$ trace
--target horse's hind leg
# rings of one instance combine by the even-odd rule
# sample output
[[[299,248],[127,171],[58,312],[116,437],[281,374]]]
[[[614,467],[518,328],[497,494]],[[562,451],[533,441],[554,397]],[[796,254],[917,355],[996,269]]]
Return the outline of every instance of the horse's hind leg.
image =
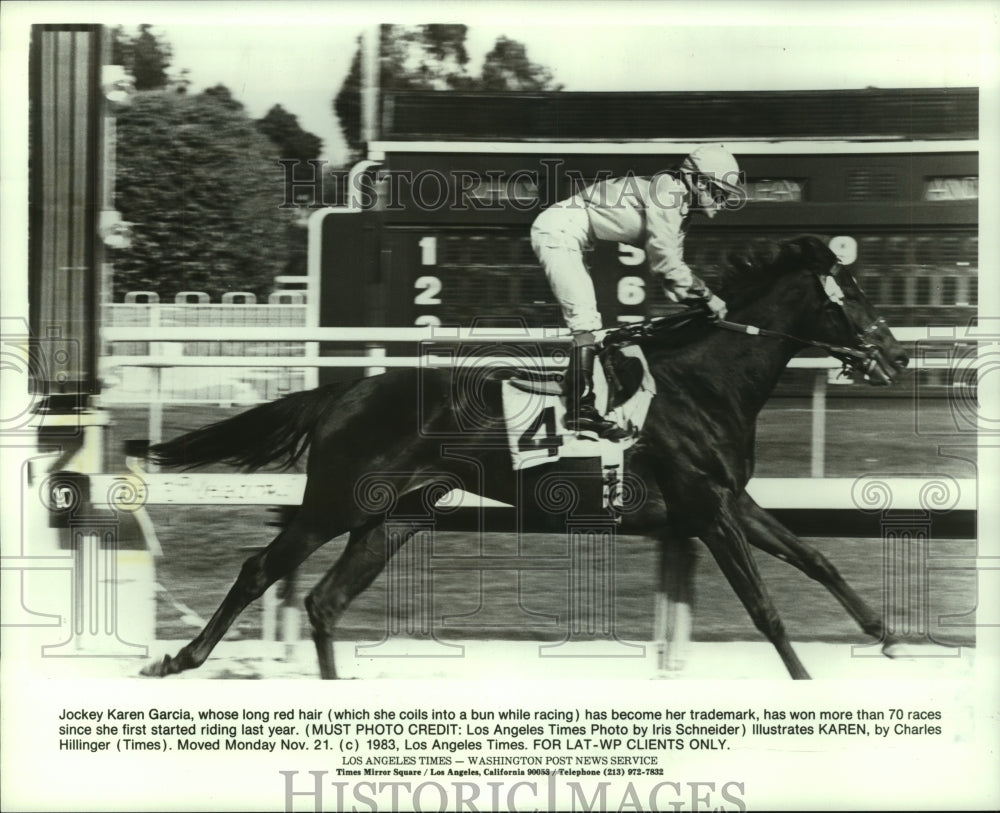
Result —
[[[659,538],[659,582],[655,598],[655,609],[653,638],[657,651],[657,669],[661,672],[676,672],[683,668],[690,642],[694,593],[693,573],[697,558],[696,553],[697,539],[665,534]]]
[[[353,531],[346,547],[339,559],[310,593],[305,603],[312,629],[312,636],[316,647],[321,677],[326,680],[337,678],[333,648],[333,637],[336,624],[354,598],[371,585],[397,551],[419,530],[425,527],[424,523],[405,524],[395,520],[392,534],[386,533],[383,519],[379,518]]]
[[[168,655],[144,668],[141,674],[162,677],[200,666],[246,606],[259,597],[276,581],[289,573],[306,559],[310,554],[344,529],[338,528],[327,514],[311,510],[304,504],[286,528],[265,549],[246,560],[235,582],[218,608],[201,633],[172,657]]]
[[[825,586],[855,620],[864,632],[881,641],[885,655],[891,655],[887,648],[898,642],[886,633],[881,615],[871,608],[845,581],[834,565],[821,553],[798,537],[762,508],[745,492],[740,498],[739,505],[744,517],[748,540],[752,545],[792,565],[814,580]]]

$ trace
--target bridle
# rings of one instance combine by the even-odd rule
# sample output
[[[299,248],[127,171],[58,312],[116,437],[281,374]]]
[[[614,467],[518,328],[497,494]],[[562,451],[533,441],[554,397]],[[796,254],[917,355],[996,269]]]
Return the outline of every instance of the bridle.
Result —
[[[843,306],[845,295],[835,278],[836,273],[844,267],[837,261],[826,273],[816,275],[826,296],[824,307],[833,306],[858,340],[858,346],[852,347],[807,339],[776,331],[720,319],[712,323],[719,328],[749,335],[784,339],[820,349],[843,363],[842,374],[847,375],[852,369],[862,373],[867,378],[879,364],[878,356],[880,351],[870,340],[871,336],[887,323],[880,316],[871,325],[859,330],[847,314]]]

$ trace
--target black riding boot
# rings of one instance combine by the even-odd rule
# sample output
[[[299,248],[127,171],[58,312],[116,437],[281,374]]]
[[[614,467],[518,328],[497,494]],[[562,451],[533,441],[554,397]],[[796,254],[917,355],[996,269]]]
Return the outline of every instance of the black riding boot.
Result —
[[[564,381],[564,389],[567,411],[565,419],[566,428],[575,432],[618,441],[629,437],[629,433],[605,418],[596,410],[593,383],[593,371],[596,358],[596,349],[593,344],[573,345],[570,361]]]

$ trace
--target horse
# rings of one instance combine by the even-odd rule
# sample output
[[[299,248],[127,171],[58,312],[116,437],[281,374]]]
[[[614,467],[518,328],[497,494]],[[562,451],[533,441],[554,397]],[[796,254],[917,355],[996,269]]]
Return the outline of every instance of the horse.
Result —
[[[806,235],[782,242],[759,241],[732,257],[718,294],[728,303],[728,320],[692,326],[682,344],[660,331],[637,331],[633,339],[643,350],[657,389],[637,441],[624,452],[625,469],[643,498],[620,516],[620,532],[659,539],[664,569],[661,584],[683,605],[690,597],[676,595],[691,559],[683,553],[689,540],[699,539],[706,545],[757,627],[773,645],[792,679],[810,678],[794,650],[751,553],[751,545],[787,562],[826,587],[866,633],[881,643],[887,656],[896,641],[884,631],[882,619],[845,581],[830,561],[762,509],[745,490],[754,470],[755,421],[791,358],[809,346],[818,347],[842,360],[851,376],[875,386],[891,384],[908,362],[908,357],[855,281],[820,236]],[[224,462],[252,471],[275,461],[295,462],[308,448],[304,497],[294,516],[268,547],[245,561],[232,587],[202,631],[174,655],[149,663],[141,673],[162,677],[200,666],[243,609],[330,539],[350,532],[341,556],[304,599],[322,679],[337,678],[332,644],[336,625],[353,598],[369,587],[399,548],[417,532],[418,524],[385,534],[386,502],[363,493],[373,482],[392,482],[395,516],[418,515],[452,487],[504,502],[542,519],[554,513],[538,496],[539,484],[562,476],[562,460],[511,476],[510,448],[496,442],[496,428],[502,425],[500,386],[504,376],[494,370],[473,379],[459,368],[394,368],[380,375],[292,394],[149,448],[149,457],[161,466],[190,468]]]

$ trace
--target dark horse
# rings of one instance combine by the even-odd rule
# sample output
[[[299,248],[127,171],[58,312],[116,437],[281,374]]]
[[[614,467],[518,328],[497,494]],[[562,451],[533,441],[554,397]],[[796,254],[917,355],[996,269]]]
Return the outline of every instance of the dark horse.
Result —
[[[654,334],[640,340],[658,389],[638,441],[626,452],[625,471],[642,483],[643,502],[622,516],[621,532],[648,534],[667,542],[699,537],[709,549],[760,631],[772,642],[792,677],[807,679],[751,555],[751,544],[793,565],[828,588],[865,632],[888,645],[881,618],[847,585],[831,563],[772,518],[744,490],[753,472],[755,421],[790,359],[808,345],[821,345],[872,384],[889,384],[909,359],[851,277],[820,237],[806,236],[782,243],[760,242],[730,260],[733,267],[719,294],[728,302],[731,324],[703,323],[683,345]],[[202,632],[178,652],[146,667],[143,674],[163,676],[200,666],[243,609],[330,539],[351,532],[343,554],[305,600],[322,677],[336,678],[332,645],[335,625],[353,598],[369,586],[411,534],[384,534],[385,507],[360,493],[373,476],[392,479],[398,517],[433,502],[452,486],[543,514],[530,487],[563,468],[560,461],[523,472],[529,485],[512,475],[508,448],[496,441],[501,410],[497,372],[477,378],[473,387],[458,369],[396,369],[382,375],[294,394],[153,447],[151,457],[162,465],[191,467],[225,461],[252,470],[275,460],[294,460],[309,447],[304,501],[292,520],[265,550],[247,559],[234,585]],[[757,336],[735,331],[736,323],[761,328]]]

